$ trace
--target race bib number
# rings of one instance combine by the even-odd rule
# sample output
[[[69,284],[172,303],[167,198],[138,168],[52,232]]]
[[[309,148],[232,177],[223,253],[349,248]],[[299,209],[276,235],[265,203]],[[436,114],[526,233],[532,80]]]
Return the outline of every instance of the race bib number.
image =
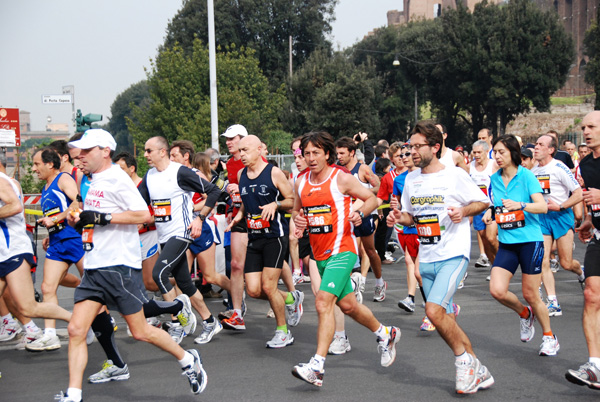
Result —
[[[315,206],[309,207],[304,208],[305,214],[307,218],[308,224],[308,229],[310,234],[320,234],[331,233],[332,231],[333,215],[332,217],[331,207],[327,205],[323,205],[319,206]]]
[[[439,222],[439,217],[434,214],[433,215],[415,216],[414,219],[416,224],[417,232],[419,237],[420,243],[426,245],[437,244],[441,239],[441,230]]]
[[[83,247],[84,251],[90,251],[94,248],[93,241],[93,234],[94,226],[95,225],[92,224],[84,226],[82,233],[82,237]]]
[[[500,228],[508,230],[524,227],[525,225],[525,219],[524,212],[520,210],[514,211],[509,211],[504,208],[500,207],[496,207],[495,212],[495,219]]]
[[[548,175],[537,175],[536,177],[538,180],[542,189],[542,193],[545,194],[549,194],[551,193],[550,188],[550,176]]]
[[[269,221],[262,219],[262,215],[258,214],[247,214],[247,225],[248,229],[252,231],[252,233],[268,233],[269,231],[270,225]]]
[[[56,222],[56,223],[52,226],[48,228],[48,233],[50,234],[54,234],[58,233],[64,229],[65,227],[64,220]],[[55,207],[44,211],[44,216],[51,218],[61,213],[60,207]]]
[[[239,192],[235,192],[237,193],[233,193],[231,196],[232,203],[234,207],[239,209],[241,207],[242,203],[242,201],[241,196]]]
[[[155,218],[155,222],[168,222],[172,220],[171,211],[171,199],[163,199],[161,200],[152,200],[152,205],[154,213]]]
[[[592,217],[596,218],[600,218],[600,204],[594,204],[590,206],[592,215]]]

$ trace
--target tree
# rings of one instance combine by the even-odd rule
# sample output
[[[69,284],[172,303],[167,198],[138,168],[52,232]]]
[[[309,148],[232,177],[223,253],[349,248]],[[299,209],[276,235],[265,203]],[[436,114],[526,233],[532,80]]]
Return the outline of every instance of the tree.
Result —
[[[589,57],[589,60],[585,67],[585,81],[589,84],[593,85],[596,93],[595,107],[596,111],[600,109],[600,96],[598,96],[598,92],[600,89],[600,27],[598,23],[600,20],[600,8],[597,9],[596,19],[592,23],[589,29],[586,31],[584,41],[584,54]]]
[[[359,131],[369,132],[373,138],[381,138],[381,122],[379,118],[379,110],[383,99],[381,95],[381,84],[372,65],[354,65],[342,52],[337,52],[332,55],[325,51],[318,51],[313,53],[302,67],[296,71],[291,81],[288,96],[289,103],[284,113],[284,128],[295,135],[299,135],[311,130],[324,130],[329,132],[335,137],[354,134]]]
[[[197,149],[205,149],[211,145],[210,118],[209,61],[208,51],[200,40],[195,39],[192,54],[186,54],[182,48],[177,46],[163,50],[151,64],[151,68],[147,73],[147,81],[150,94],[150,102],[146,105],[134,106],[131,118],[126,117],[129,128],[138,146],[142,146],[150,136],[161,135],[167,138],[170,142],[176,139],[187,139],[193,141]],[[266,77],[261,73],[253,50],[233,47],[217,51],[217,72],[219,132],[224,132],[228,126],[237,123],[245,125],[250,133],[262,136],[267,133],[281,128],[278,119],[284,100],[282,87],[277,91],[270,91]]]
[[[134,84],[117,96],[111,107],[111,117],[105,128],[114,136],[117,146],[117,152],[127,151],[133,154],[134,148],[133,138],[129,131],[126,118],[132,119],[132,108],[135,106],[142,107],[146,107],[150,101],[150,95],[146,79]]]
[[[448,41],[441,51],[448,61],[434,69],[430,80],[432,87],[439,90],[430,92],[432,104],[440,114],[449,116],[455,114],[469,124],[475,135],[488,121],[502,135],[505,131],[506,125],[519,114],[529,112],[532,106],[539,111],[547,111],[550,106],[550,96],[564,84],[574,55],[573,41],[564,30],[555,12],[543,12],[530,0],[512,0],[502,7],[485,1],[476,5],[473,14],[460,4],[456,10],[447,10],[441,18],[443,27],[443,37]]]
[[[331,23],[334,19],[333,10],[338,0],[215,0],[215,43],[223,47],[233,44],[256,50],[259,65],[265,75],[277,85],[282,82],[288,71],[288,57],[289,35],[293,40],[293,68],[301,66],[312,52],[320,48],[330,49],[331,45],[327,40],[327,35],[331,33]],[[170,48],[178,43],[189,55],[193,48],[193,42],[196,37],[208,44],[207,0],[185,0],[181,9],[168,25],[164,48]]]

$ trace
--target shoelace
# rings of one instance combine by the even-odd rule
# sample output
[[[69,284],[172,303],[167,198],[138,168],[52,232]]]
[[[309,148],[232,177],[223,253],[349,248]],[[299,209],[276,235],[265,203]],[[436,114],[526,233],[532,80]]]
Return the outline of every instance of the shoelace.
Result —
[[[197,375],[195,371],[193,370],[193,366],[192,366],[189,368],[184,370],[182,374],[183,375],[187,377],[190,384],[193,385],[198,385]]]
[[[180,325],[174,325],[176,326],[172,326],[169,330],[169,334],[173,337],[173,336],[180,337],[183,335],[184,331],[182,326]]]

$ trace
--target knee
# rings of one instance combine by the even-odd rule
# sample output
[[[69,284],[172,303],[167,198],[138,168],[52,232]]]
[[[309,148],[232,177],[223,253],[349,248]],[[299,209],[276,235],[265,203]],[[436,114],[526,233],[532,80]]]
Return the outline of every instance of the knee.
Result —
[[[249,296],[256,299],[261,297],[261,288],[259,287],[254,287],[246,286],[246,291],[248,295]]]
[[[315,301],[315,306],[316,310],[319,315],[328,313],[332,310],[332,306],[327,301],[323,300],[321,300],[317,297]]]
[[[506,294],[506,290],[502,287],[495,286],[491,281],[490,284],[490,293],[494,299],[498,300],[502,300],[504,299]]]
[[[68,324],[68,330],[69,338],[72,339],[83,339],[86,337],[88,330],[84,328],[77,322],[73,320]]]
[[[32,301],[27,301],[23,303],[19,304],[16,304],[15,308],[16,307],[18,311],[22,316],[29,317],[35,317],[36,315],[36,306],[37,304],[33,298],[32,297]]]
[[[130,332],[132,333],[132,337],[136,340],[146,342],[150,341],[149,340],[149,332],[150,328],[146,328],[151,326],[147,325],[142,325],[144,326],[134,328],[130,327]]]
[[[44,281],[41,286],[41,290],[44,296],[49,295],[56,293],[57,287],[58,286],[54,286]]]
[[[156,284],[160,283],[162,278],[161,279],[160,270],[154,270],[152,273],[152,278],[154,282],[154,284]]]
[[[215,271],[213,270],[212,272],[206,273],[202,272],[203,277],[206,281],[207,282],[212,284],[216,282],[217,276]]]
[[[600,293],[596,290],[598,289],[594,289],[590,286],[586,286],[585,290],[584,291],[584,301],[585,307],[591,307],[596,309],[600,309]]]
[[[440,321],[442,320],[446,313],[446,311],[443,307],[436,304],[431,303],[427,303],[425,311],[427,316],[431,321],[435,325],[437,326]]]
[[[343,314],[351,316],[357,309],[360,306],[358,302],[354,303],[342,303],[338,304],[339,307]]]

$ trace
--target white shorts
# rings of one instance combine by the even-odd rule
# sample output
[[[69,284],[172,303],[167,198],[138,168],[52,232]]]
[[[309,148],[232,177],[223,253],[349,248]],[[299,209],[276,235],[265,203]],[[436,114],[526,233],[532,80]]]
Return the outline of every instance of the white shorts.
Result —
[[[151,230],[140,235],[141,253],[142,260],[145,260],[155,255],[159,250],[158,238],[158,234],[156,230]]]

